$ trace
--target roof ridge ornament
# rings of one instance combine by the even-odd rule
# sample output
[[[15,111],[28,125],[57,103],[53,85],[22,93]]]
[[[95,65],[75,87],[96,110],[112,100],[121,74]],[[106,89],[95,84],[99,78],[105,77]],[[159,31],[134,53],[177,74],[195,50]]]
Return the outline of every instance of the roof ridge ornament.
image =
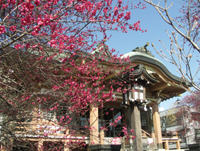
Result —
[[[147,47],[149,44],[149,42],[147,42],[144,46],[141,47],[137,47],[131,51],[134,52],[140,52],[145,53],[149,55],[154,57],[151,52],[147,49]]]

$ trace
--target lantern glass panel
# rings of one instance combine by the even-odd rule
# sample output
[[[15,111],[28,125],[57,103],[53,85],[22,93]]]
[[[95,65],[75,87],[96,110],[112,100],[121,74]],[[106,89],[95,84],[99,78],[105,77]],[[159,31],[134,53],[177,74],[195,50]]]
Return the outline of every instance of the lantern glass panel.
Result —
[[[143,93],[144,89],[142,85],[134,85],[134,93],[133,91],[134,97],[133,96],[134,100],[139,100],[137,99],[142,100],[144,99],[144,97]]]

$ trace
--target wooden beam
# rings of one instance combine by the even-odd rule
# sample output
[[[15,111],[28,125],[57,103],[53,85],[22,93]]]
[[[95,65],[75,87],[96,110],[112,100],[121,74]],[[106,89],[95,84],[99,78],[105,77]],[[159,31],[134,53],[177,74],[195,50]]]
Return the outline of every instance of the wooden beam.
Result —
[[[165,83],[162,83],[158,84],[152,87],[149,87],[148,90],[149,91],[151,92],[161,90],[171,85],[166,83]]]

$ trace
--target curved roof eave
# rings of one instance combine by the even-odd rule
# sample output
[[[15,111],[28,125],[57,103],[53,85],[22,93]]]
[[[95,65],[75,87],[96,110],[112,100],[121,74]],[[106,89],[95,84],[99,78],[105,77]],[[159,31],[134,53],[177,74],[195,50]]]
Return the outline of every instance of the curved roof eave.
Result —
[[[179,82],[177,83],[182,83],[190,87],[191,87],[191,84],[187,82],[188,83],[183,82],[181,78],[174,75],[165,67],[161,61],[147,54],[142,53],[138,52],[130,52],[128,53],[123,55],[122,57],[124,58],[128,57],[130,58],[130,62],[138,61],[150,64],[158,68],[168,77],[174,81]]]

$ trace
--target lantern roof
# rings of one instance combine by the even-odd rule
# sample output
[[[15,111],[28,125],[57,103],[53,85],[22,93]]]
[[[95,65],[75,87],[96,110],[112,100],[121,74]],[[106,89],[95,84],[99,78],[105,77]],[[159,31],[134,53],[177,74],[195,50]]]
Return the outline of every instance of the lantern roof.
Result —
[[[133,71],[129,72],[126,72],[126,74],[123,74],[122,77],[123,80],[127,81],[127,84],[129,84],[129,80],[131,82],[135,80],[136,79],[140,79],[144,80],[148,83],[151,83],[153,85],[157,82],[159,81],[154,77],[150,75],[143,64],[139,64],[135,66]]]

